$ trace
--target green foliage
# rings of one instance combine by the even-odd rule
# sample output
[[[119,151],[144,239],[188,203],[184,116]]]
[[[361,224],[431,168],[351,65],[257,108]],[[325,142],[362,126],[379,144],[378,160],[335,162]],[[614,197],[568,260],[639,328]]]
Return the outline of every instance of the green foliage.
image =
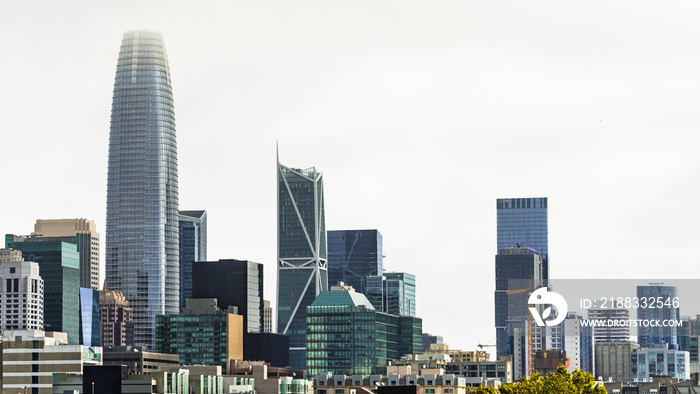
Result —
[[[528,378],[521,381],[505,385],[501,385],[498,390],[488,387],[481,387],[475,390],[468,391],[469,393],[480,394],[606,394],[607,392],[603,385],[596,385],[593,376],[589,373],[583,372],[576,369],[573,373],[569,373],[564,366],[559,366],[556,372],[552,373],[545,377],[538,373],[533,374]]]

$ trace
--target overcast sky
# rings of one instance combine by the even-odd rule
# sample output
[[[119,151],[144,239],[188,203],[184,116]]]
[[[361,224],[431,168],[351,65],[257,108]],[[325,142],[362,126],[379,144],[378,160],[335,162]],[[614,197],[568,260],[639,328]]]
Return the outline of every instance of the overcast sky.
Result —
[[[550,269],[553,278],[697,278],[700,231],[700,132],[700,5],[693,1],[654,2],[646,1],[253,1],[195,1],[5,2],[0,8],[0,40],[3,50],[0,91],[1,167],[3,173],[1,233],[29,234],[37,218],[90,218],[104,237],[108,142],[112,88],[121,38],[124,30],[151,29],[164,33],[174,92],[178,136],[180,209],[207,209],[209,217],[209,259],[236,258],[265,263],[265,297],[274,301],[276,281],[276,192],[275,141],[279,141],[281,163],[296,168],[316,167],[324,175],[327,229],[377,229],[384,235],[385,270],[413,272],[417,277],[417,310],[426,332],[443,335],[452,348],[474,349],[478,343],[495,343],[493,302],[497,197],[548,197]]]

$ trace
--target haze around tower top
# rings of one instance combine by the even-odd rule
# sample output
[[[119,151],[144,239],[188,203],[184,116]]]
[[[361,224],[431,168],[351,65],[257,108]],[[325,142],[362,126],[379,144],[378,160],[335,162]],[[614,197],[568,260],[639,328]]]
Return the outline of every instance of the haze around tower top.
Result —
[[[275,301],[276,217],[275,142],[279,143],[280,163],[297,168],[313,167],[324,173],[326,229],[378,229],[383,235],[386,270],[411,272],[417,276],[417,315],[423,318],[424,331],[442,336],[452,348],[475,349],[478,343],[495,344],[493,301],[497,197],[548,197],[550,273],[552,278],[696,278],[697,243],[700,238],[700,157],[696,152],[700,142],[700,50],[700,5],[694,2],[608,1],[566,2],[534,1],[339,1],[117,2],[6,3],[0,16],[0,31],[7,60],[1,63],[0,116],[4,136],[0,161],[4,174],[0,232],[29,235],[36,219],[82,217],[94,220],[104,235],[108,140],[114,72],[123,31],[147,28],[163,32],[169,60],[177,123],[180,210],[208,210],[208,259],[247,259],[265,264],[265,298]]]

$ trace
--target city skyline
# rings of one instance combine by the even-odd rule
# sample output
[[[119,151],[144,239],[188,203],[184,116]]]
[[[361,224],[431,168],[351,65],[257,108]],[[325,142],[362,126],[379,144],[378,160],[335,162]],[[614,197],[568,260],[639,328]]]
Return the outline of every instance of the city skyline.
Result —
[[[283,161],[303,168],[315,166],[324,172],[327,230],[379,229],[384,237],[385,270],[415,273],[419,311],[425,331],[441,336],[454,348],[472,349],[495,341],[492,305],[466,305],[458,329],[443,325],[445,295],[457,296],[466,285],[477,294],[493,294],[493,258],[496,241],[496,211],[493,205],[497,198],[548,196],[549,244],[554,278],[575,278],[585,266],[587,278],[658,278],[658,263],[664,261],[671,277],[691,276],[700,209],[684,202],[700,198],[697,181],[700,164],[694,149],[700,142],[696,112],[700,104],[700,60],[695,52],[700,6],[689,3],[659,5],[649,2],[567,4],[502,2],[496,4],[450,1],[441,4],[340,2],[329,4],[301,0],[293,6],[277,2],[196,5],[173,1],[165,13],[161,4],[90,3],[69,1],[62,4],[7,4],[2,30],[8,38],[6,50],[20,59],[0,66],[8,81],[0,97],[9,148],[0,160],[10,171],[8,182],[24,191],[4,194],[4,234],[29,234],[36,219],[87,218],[96,222],[98,233],[105,237],[105,200],[110,106],[117,47],[125,30],[146,28],[162,32],[166,40],[177,103],[181,208],[208,210],[208,259],[247,259],[265,264],[267,282],[265,298],[275,303],[275,141],[279,141]],[[596,258],[572,252],[581,248],[589,250]]]

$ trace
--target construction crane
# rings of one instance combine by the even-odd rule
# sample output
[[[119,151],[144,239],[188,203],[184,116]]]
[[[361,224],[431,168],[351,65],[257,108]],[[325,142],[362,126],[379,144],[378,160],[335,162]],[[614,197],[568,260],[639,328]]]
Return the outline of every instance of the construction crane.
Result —
[[[496,345],[495,344],[487,345],[479,343],[478,346],[481,350],[482,349],[485,347],[496,347]]]

